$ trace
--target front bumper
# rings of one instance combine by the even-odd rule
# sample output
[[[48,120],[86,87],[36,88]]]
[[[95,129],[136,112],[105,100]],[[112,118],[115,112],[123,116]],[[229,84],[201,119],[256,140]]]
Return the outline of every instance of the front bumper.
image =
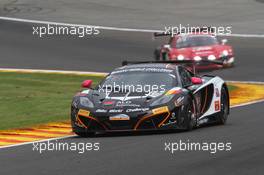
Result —
[[[228,55],[230,56],[226,56],[218,58],[216,61],[218,61],[222,62],[222,65],[218,64],[216,64],[208,62],[202,62],[201,60],[200,64],[198,60],[197,62],[196,67],[196,69],[200,70],[209,69],[217,69],[225,67],[232,67],[232,64],[233,66],[235,60],[234,56]],[[202,60],[207,60],[207,58],[202,58]]]
[[[171,120],[171,112],[168,107],[160,107],[160,111],[157,110],[153,112],[153,110],[147,112],[134,114],[130,116],[129,120],[110,120],[110,116],[96,113],[96,114],[89,113],[89,115],[81,115],[78,113],[72,113],[72,126],[73,132],[108,132],[129,131],[133,131],[154,130],[171,129],[176,128],[176,119]]]

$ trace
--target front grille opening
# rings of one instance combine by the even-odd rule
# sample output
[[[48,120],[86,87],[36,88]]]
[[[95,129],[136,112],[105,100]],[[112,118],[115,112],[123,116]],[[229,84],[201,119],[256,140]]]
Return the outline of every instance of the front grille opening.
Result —
[[[79,118],[84,125],[90,130],[105,130],[103,126],[96,121],[86,117],[82,116],[79,115]]]
[[[142,121],[139,125],[137,129],[155,129],[160,127],[158,125],[167,117],[168,113],[163,113],[165,114],[161,114],[153,116],[147,119]]]

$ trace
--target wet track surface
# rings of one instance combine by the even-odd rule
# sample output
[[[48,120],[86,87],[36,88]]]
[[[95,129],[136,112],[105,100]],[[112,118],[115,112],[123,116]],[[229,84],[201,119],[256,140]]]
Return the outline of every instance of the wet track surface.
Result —
[[[90,138],[80,138],[76,137],[60,140],[64,142],[100,142],[100,151],[88,152],[81,154],[74,152],[48,152],[41,154],[32,151],[33,145],[29,145],[0,149],[0,174],[88,174],[175,174],[179,173],[188,174],[262,174],[264,158],[263,124],[264,120],[263,115],[263,103],[232,109],[230,117],[226,126],[217,126],[201,128],[190,132],[131,136],[127,135]],[[0,60],[0,67],[13,68],[25,68],[94,71],[107,72],[120,65],[122,60],[149,60],[152,56],[153,49],[162,42],[160,39],[153,41],[150,33],[123,32],[103,31],[99,37],[92,37],[85,39],[80,39],[73,37],[68,38],[60,36],[40,39],[36,36],[32,36],[32,25],[13,22],[0,21],[0,49],[1,53]],[[234,68],[211,72],[229,80],[258,81],[264,81],[263,58],[263,51],[264,39],[252,38],[242,38],[228,37],[229,41],[234,47],[236,55],[236,64]],[[231,152],[220,152],[213,154],[198,151],[188,152],[175,152],[174,154],[164,151],[164,142],[180,142],[178,140],[196,142],[232,142],[232,148]]]

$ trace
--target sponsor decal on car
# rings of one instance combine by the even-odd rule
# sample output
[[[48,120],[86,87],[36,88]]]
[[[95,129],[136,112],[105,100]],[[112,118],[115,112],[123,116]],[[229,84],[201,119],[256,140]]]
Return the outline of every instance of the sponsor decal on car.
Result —
[[[109,110],[109,113],[119,113],[123,112],[123,109],[113,109]]]
[[[119,107],[140,107],[140,105],[138,104],[131,103],[133,102],[129,100],[127,101],[117,101],[116,106]]]
[[[144,112],[149,110],[149,108],[135,108],[131,109],[127,109],[126,112]]]
[[[157,114],[164,113],[169,111],[168,106],[162,106],[164,107],[160,107],[152,110],[153,114]]]
[[[85,110],[81,109],[80,109],[78,113],[78,115],[85,116],[89,116],[90,115],[90,111]]]
[[[94,112],[101,113],[106,113],[108,111],[104,109],[98,109]]]
[[[220,109],[220,101],[218,100],[214,102],[215,106],[215,111],[219,111]]]
[[[111,116],[110,115],[109,120],[114,121],[125,121],[130,120],[130,117],[128,115],[124,114],[118,114],[120,115]]]
[[[106,105],[113,105],[114,103],[114,101],[104,101],[103,104]]]

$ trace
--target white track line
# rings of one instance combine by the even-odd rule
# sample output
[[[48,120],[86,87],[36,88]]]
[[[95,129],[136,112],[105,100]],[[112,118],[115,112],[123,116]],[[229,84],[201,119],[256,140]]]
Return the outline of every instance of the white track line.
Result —
[[[83,75],[100,76],[104,76],[108,74],[104,72],[94,72],[78,71],[74,71],[58,70],[50,70],[34,69],[21,69],[5,68],[0,68],[0,72],[15,72],[20,73],[18,72],[23,73],[42,73],[59,74],[66,74],[79,75]]]
[[[101,29],[108,30],[122,31],[135,32],[162,32],[162,30],[157,30],[139,29],[122,28],[114,27],[107,27],[103,26],[89,25],[82,24],[64,23],[59,22],[45,21],[37,20],[23,19],[19,18],[5,17],[0,16],[0,19],[3,20],[9,21],[22,22],[26,23],[43,24],[57,25],[64,26],[72,26],[76,27],[85,26],[97,27]]]
[[[150,33],[157,32],[163,32],[163,30],[159,30],[143,29],[122,28],[118,27],[110,27],[104,26],[90,25],[80,24],[66,23],[49,21],[35,20],[26,19],[10,17],[6,17],[0,16],[0,20],[12,21],[19,22],[29,23],[40,24],[60,25],[61,26],[73,26],[77,27],[84,26],[89,26],[96,27],[100,29],[107,30],[119,31],[136,32],[152,32]],[[251,37],[260,38],[264,38],[264,34],[231,34],[229,35],[220,35],[223,36],[242,37]]]

